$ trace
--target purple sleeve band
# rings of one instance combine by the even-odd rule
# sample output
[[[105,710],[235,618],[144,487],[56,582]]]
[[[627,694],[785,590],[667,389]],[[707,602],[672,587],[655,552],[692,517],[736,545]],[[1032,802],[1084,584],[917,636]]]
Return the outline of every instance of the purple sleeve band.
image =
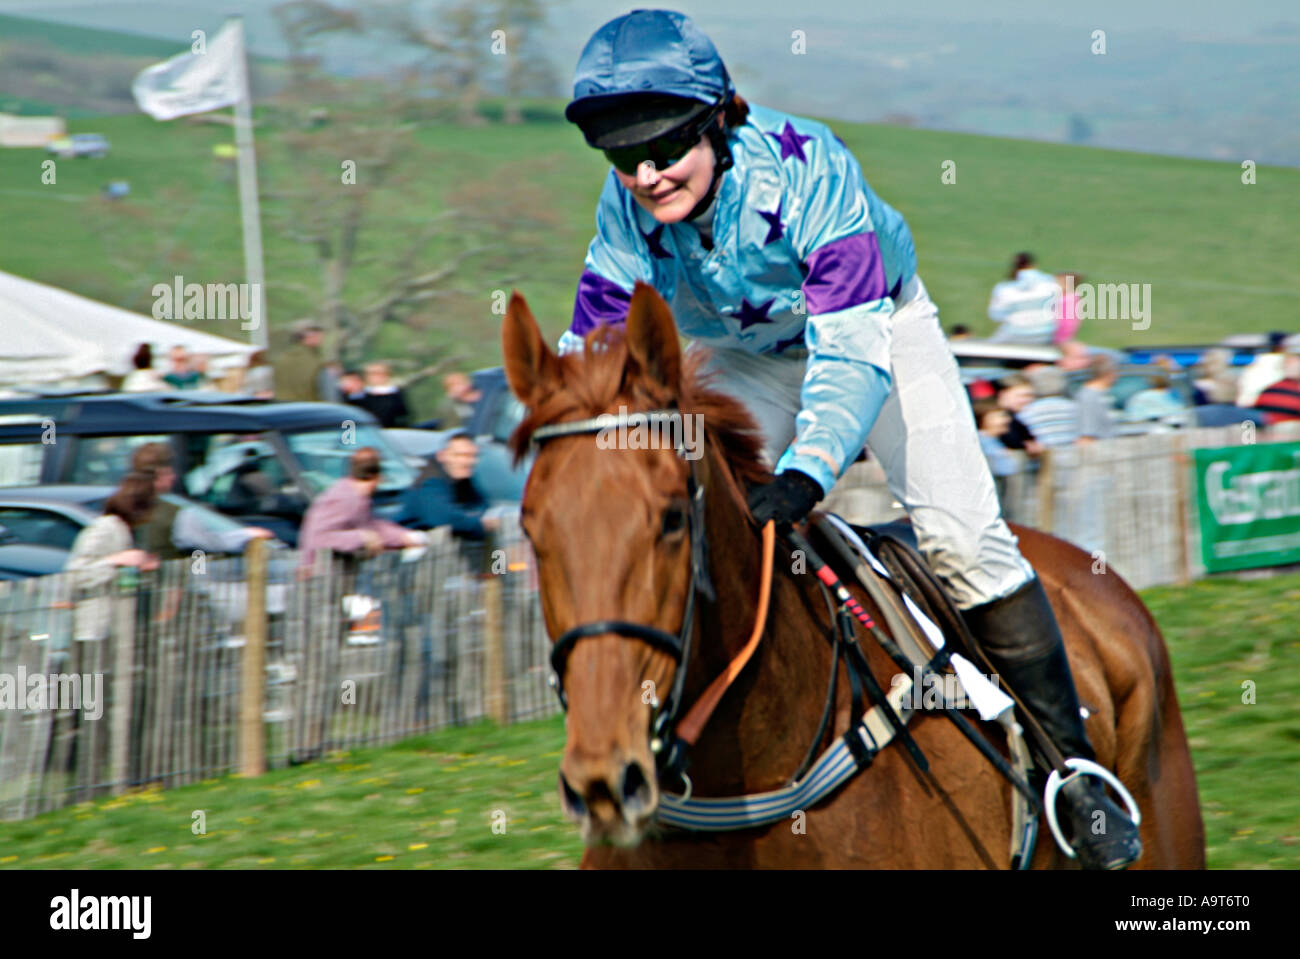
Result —
[[[884,298],[887,294],[886,279],[877,236],[872,232],[852,235],[825,245],[814,251],[808,258],[808,272],[803,284],[808,313],[815,315],[837,311]]]
[[[579,282],[570,330],[575,335],[582,336],[603,324],[617,324],[625,321],[630,303],[630,294],[612,282],[589,270],[585,270]]]

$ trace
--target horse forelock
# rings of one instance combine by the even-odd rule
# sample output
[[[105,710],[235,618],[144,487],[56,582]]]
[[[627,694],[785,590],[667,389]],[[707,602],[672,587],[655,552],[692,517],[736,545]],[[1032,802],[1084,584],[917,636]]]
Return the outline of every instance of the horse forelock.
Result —
[[[684,356],[680,383],[667,385],[653,381],[626,347],[621,327],[600,327],[587,335],[583,350],[559,356],[560,378],[555,387],[532,407],[511,436],[510,447],[517,463],[526,455],[533,433],[542,426],[593,417],[625,405],[631,413],[675,405],[683,415],[702,415],[708,442],[713,444],[727,469],[727,484],[734,496],[743,500],[743,486],[770,481],[771,471],[762,461],[763,440],[757,424],[742,403],[712,387],[712,377],[703,369],[709,355],[706,350],[691,350]]]

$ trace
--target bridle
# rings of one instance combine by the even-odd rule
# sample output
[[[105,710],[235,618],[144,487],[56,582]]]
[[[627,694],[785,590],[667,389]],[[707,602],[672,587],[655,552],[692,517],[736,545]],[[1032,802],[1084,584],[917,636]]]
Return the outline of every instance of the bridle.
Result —
[[[567,699],[563,684],[567,660],[575,644],[588,637],[612,634],[640,640],[670,654],[677,664],[672,687],[666,698],[652,700],[651,747],[660,778],[680,778],[690,787],[685,772],[688,761],[687,753],[725,689],[751,655],[765,623],[770,588],[773,541],[771,523],[764,532],[765,558],[758,620],[750,642],[701,697],[686,718],[679,735],[678,717],[683,705],[683,692],[691,657],[695,620],[696,593],[711,602],[717,598],[708,570],[704,517],[704,489],[698,477],[698,458],[690,460],[690,472],[687,483],[689,506],[687,531],[690,542],[691,572],[682,623],[676,636],[654,626],[613,619],[600,620],[573,627],[555,639],[551,657],[552,670],[550,682],[567,712]],[[560,437],[598,433],[607,429],[634,428],[655,424],[680,425],[681,411],[664,409],[637,413],[604,414],[589,419],[540,427],[534,431],[530,440],[535,446]],[[669,430],[677,455],[687,459],[681,429]]]

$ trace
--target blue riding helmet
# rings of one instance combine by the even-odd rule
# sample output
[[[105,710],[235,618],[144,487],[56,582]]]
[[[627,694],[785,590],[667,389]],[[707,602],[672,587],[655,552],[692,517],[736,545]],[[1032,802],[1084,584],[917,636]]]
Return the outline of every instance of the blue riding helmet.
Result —
[[[734,162],[726,136],[713,119],[735,95],[735,88],[717,50],[705,34],[685,14],[664,10],[637,10],[602,25],[587,43],[575,71],[574,100],[566,107],[565,118],[579,126],[590,146],[603,150],[626,174],[639,158],[666,158],[671,162],[692,144],[671,142],[674,136],[697,141],[700,136],[708,136],[716,158],[712,182],[705,195],[684,219],[697,219],[712,203],[722,175]],[[625,149],[658,141],[644,155]],[[636,156],[620,158],[615,151],[621,150]]]
[[[591,147],[603,149],[647,142],[701,118],[706,111],[722,109],[736,91],[713,42],[685,14],[664,10],[637,10],[602,25],[589,40],[582,53],[574,75],[574,98],[565,111],[565,118],[581,127]]]

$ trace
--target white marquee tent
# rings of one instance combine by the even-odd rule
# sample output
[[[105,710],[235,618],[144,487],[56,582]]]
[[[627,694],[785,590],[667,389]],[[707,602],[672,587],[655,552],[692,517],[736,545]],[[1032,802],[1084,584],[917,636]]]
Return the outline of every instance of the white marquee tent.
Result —
[[[165,368],[167,350],[180,344],[192,353],[208,355],[212,367],[244,366],[256,347],[97,302],[60,289],[0,272],[0,387],[72,381],[99,373],[121,375],[130,371],[134,353],[141,343],[149,343],[153,349],[156,368]]]

